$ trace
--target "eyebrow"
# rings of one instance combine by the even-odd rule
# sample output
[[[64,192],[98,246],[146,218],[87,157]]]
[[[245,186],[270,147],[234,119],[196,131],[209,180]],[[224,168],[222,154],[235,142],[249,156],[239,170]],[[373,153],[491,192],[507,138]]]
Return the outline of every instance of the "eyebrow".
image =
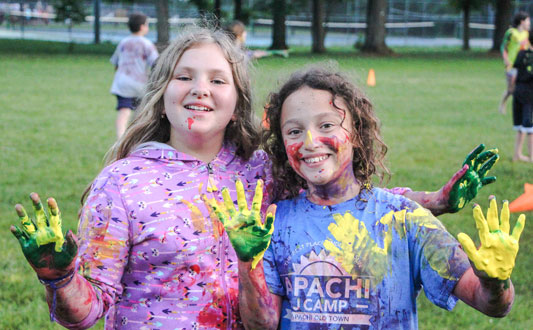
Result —
[[[227,71],[218,69],[208,69],[207,71],[211,74],[220,74],[227,75],[228,73]],[[175,71],[178,70],[178,72],[181,71],[192,72],[196,71],[196,69],[192,67],[182,67],[176,66]],[[232,74],[231,71],[230,74]]]
[[[339,114],[335,114],[334,112],[322,112],[312,117],[315,119],[319,119],[319,120],[325,117],[326,117],[333,115],[337,115],[342,121],[343,117]],[[300,124],[300,122],[299,118],[294,118],[287,120],[281,127],[282,130],[286,125],[291,124]]]

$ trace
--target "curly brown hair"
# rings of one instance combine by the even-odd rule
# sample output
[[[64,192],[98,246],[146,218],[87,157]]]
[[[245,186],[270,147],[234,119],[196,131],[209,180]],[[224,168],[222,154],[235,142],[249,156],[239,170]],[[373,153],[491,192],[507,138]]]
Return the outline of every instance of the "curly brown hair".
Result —
[[[353,131],[352,142],[354,154],[353,159],[353,168],[356,179],[363,185],[369,185],[373,175],[377,174],[381,181],[390,173],[384,163],[387,147],[380,136],[379,121],[375,115],[373,107],[370,101],[363,92],[342,75],[322,68],[309,68],[292,74],[288,80],[282,85],[278,92],[271,93],[265,109],[268,129],[263,131],[263,147],[271,158],[274,181],[272,192],[274,199],[283,199],[296,197],[302,189],[308,188],[305,180],[296,173],[289,163],[283,140],[281,129],[281,115],[283,103],[293,93],[301,88],[306,86],[313,89],[329,91],[332,97],[332,104],[341,111],[346,111],[335,105],[335,98],[339,97],[344,101],[353,119]]]

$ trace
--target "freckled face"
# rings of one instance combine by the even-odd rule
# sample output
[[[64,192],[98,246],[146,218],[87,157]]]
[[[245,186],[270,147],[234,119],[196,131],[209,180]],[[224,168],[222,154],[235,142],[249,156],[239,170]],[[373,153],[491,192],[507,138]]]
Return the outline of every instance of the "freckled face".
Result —
[[[352,118],[348,111],[341,111],[333,106],[331,93],[327,91],[312,89],[308,87],[303,87],[288,96],[282,106],[281,123],[282,135],[290,165],[299,175],[307,181],[308,185],[323,185],[331,183],[348,174],[348,177],[353,177],[353,173],[345,173],[352,170],[353,147],[351,142],[352,126]],[[342,109],[348,109],[342,99],[337,98],[334,103]]]
[[[223,141],[225,129],[233,115],[237,101],[237,92],[233,78],[231,67],[219,46],[213,43],[206,43],[193,46],[183,53],[174,70],[173,77],[166,88],[163,98],[166,115],[171,125],[171,140],[180,141],[181,137],[193,135],[213,139],[214,143]]]

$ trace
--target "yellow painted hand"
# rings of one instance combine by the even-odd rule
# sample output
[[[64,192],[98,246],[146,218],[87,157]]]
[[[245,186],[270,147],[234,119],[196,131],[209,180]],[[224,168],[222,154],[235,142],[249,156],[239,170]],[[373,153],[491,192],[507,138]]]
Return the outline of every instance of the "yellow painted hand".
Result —
[[[324,242],[324,246],[335,258],[343,267],[346,271],[352,275],[369,275],[375,277],[379,282],[386,272],[388,259],[387,254],[391,239],[385,239],[384,248],[380,248],[370,236],[364,223],[355,218],[348,211],[343,216],[339,214],[334,214],[333,217],[336,222],[329,225],[328,229],[340,244],[340,248],[333,243],[329,238]],[[390,234],[385,237],[390,238]]]
[[[224,201],[224,208],[213,199],[207,200],[204,195],[204,200],[213,210],[224,226],[232,245],[236,252],[239,259],[246,262],[252,261],[252,269],[254,269],[263,256],[270,243],[271,236],[274,228],[273,224],[276,205],[271,205],[268,209],[264,225],[261,221],[261,216],[260,211],[262,203],[263,193],[263,180],[258,180],[251,210],[248,208],[242,182],[237,179],[236,184],[238,211],[236,210],[227,188],[222,189],[222,193]]]
[[[74,268],[77,251],[77,243],[75,237],[70,230],[67,234],[66,241],[62,232],[60,212],[56,202],[52,197],[48,199],[49,216],[47,217],[39,197],[36,193],[32,193],[30,197],[32,201],[35,214],[36,224],[29,218],[23,206],[19,204],[15,206],[21,225],[21,229],[17,226],[11,226],[11,231],[18,241],[27,260],[41,278],[57,278],[67,273]]]
[[[525,215],[520,215],[511,235],[509,235],[510,226],[509,221],[510,216],[509,211],[508,202],[504,201],[503,207],[500,215],[501,223],[498,219],[498,214],[496,199],[492,197],[490,200],[490,205],[487,214],[486,220],[479,205],[474,206],[473,214],[479,234],[481,245],[478,250],[469,236],[463,233],[458,233],[458,239],[473,264],[477,274],[486,275],[491,278],[497,278],[501,280],[505,280],[509,278],[514,267],[516,257],[519,247],[519,239],[524,227],[525,221]]]

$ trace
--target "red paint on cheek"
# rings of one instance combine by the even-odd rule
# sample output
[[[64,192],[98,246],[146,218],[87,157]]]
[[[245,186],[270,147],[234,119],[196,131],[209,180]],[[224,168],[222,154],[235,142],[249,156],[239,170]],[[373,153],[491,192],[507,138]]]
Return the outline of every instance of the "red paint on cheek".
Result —
[[[333,151],[336,153],[339,151],[340,147],[340,143],[341,143],[337,137],[317,137],[316,139],[322,143],[327,146]]]
[[[300,143],[296,143],[289,145],[285,144],[286,146],[286,150],[289,162],[293,168],[297,171],[298,171],[300,167],[299,162],[302,156],[302,155],[299,151],[303,144],[303,142],[298,142]]]
[[[193,123],[194,123],[194,119],[189,117],[190,118],[187,118],[188,125],[188,129],[190,130]]]

